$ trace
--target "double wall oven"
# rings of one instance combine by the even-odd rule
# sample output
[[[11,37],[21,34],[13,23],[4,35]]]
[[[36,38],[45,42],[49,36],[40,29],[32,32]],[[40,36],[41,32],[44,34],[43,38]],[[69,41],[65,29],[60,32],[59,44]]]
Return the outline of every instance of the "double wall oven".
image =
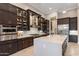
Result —
[[[15,27],[5,27],[2,25],[0,25],[0,40],[5,40],[16,39],[17,35],[16,34],[17,29],[15,25]]]

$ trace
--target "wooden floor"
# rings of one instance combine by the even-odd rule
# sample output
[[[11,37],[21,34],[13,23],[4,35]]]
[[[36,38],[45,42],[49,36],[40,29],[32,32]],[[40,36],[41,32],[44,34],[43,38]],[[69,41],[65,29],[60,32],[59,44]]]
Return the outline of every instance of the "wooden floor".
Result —
[[[65,56],[79,56],[79,45],[75,43],[68,43],[68,46],[65,53]],[[33,56],[33,46],[30,47],[25,49],[24,49],[18,52],[11,55],[9,56]]]

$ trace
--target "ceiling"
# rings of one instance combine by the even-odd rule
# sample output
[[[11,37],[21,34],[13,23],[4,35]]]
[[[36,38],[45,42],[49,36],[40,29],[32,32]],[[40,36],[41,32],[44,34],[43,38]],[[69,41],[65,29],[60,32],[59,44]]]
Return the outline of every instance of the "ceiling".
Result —
[[[65,10],[74,9],[72,8],[77,8],[77,4],[75,3],[29,3],[27,4],[34,8],[38,10],[42,13],[46,15],[47,15],[53,12],[60,12]],[[49,11],[49,8],[53,8],[51,9]]]

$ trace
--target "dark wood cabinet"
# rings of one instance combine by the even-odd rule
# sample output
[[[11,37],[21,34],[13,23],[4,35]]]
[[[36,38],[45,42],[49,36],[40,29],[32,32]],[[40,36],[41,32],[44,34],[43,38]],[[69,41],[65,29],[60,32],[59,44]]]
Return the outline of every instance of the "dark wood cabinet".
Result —
[[[78,36],[76,35],[69,35],[69,42],[72,42],[77,43],[78,41]]]
[[[0,56],[5,56],[10,54],[8,49],[9,49],[7,44],[0,44]]]
[[[73,30],[76,31],[77,31],[77,17],[71,17],[69,18],[62,18],[57,20],[57,23],[58,25],[69,24],[69,31]],[[69,35],[69,42],[73,42],[77,43],[78,42],[78,38],[77,35],[73,34],[75,35]]]
[[[42,17],[39,17],[38,24],[38,30],[40,31],[41,30],[46,33],[50,32],[49,31],[49,20],[46,19]]]
[[[22,39],[18,39],[17,42],[18,47],[18,51],[23,49],[23,40]]]
[[[15,15],[17,11],[16,9],[16,6],[12,5],[8,3],[0,3],[0,10],[1,10],[14,13]]]
[[[17,7],[13,5],[9,4],[8,5],[8,11],[13,13],[14,14],[18,13],[17,12]]]
[[[17,48],[18,50],[17,46],[17,42],[13,42],[9,44],[8,43],[9,51],[10,54],[17,52]]]
[[[61,23],[61,25],[65,24],[69,24],[69,30],[77,30],[77,17],[73,17],[69,18],[62,18],[57,20],[57,24],[60,25]]]
[[[7,22],[8,20],[8,25],[12,26],[16,26],[17,25],[16,18],[17,17],[16,14],[9,13],[8,19]]]
[[[60,18],[62,19],[57,19],[57,24],[60,25],[65,24],[69,24],[69,19],[71,18]]]
[[[4,56],[9,55],[13,53],[17,52],[17,40],[8,40],[6,41],[1,41],[0,44],[0,56]]]
[[[13,5],[7,3],[2,3],[0,4],[0,24],[4,26],[16,26],[17,23],[16,23],[16,11],[13,12],[13,10],[16,10],[16,8],[13,7]],[[12,9],[11,8],[12,8]],[[15,13],[14,13],[15,12]]]
[[[18,39],[18,43],[17,41],[18,45],[18,50],[21,50],[28,47],[33,45],[33,37],[25,37],[27,38]]]
[[[3,19],[1,24],[4,26],[16,26],[17,24],[16,19],[16,15],[11,13],[2,11],[3,15],[3,18],[1,19]]]
[[[27,38],[24,38],[23,41],[23,48],[26,48],[33,45],[33,38],[31,37]]]
[[[69,24],[69,30],[77,30],[77,17],[72,17],[71,19],[70,17]]]
[[[8,11],[8,7],[9,3],[0,3],[0,10]]]
[[[17,30],[24,30],[22,31],[26,30],[24,31],[29,30],[30,26],[29,28],[29,20],[27,15],[28,15],[27,11],[21,8],[20,8],[8,3],[1,3],[0,6],[0,24],[4,26],[17,26]]]
[[[17,20],[17,30],[20,30],[25,31],[29,30],[30,27],[29,26],[30,22],[29,24],[28,14],[27,11],[20,8],[17,8],[17,18],[16,16]]]
[[[23,40],[23,48],[27,48],[28,47],[28,43],[29,43],[27,39],[25,37]]]

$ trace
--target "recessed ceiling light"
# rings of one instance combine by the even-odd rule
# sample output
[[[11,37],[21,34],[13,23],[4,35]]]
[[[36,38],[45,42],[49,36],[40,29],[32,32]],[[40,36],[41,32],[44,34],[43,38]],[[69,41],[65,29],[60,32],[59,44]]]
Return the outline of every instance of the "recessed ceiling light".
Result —
[[[67,12],[68,11],[64,11],[62,12],[63,14]]]
[[[52,10],[52,8],[49,8],[49,10]]]

